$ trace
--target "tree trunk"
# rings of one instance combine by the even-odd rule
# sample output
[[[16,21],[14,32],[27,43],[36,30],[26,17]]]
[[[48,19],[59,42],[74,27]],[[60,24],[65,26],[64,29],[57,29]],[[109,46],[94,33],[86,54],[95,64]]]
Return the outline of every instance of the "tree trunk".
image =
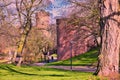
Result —
[[[18,48],[18,53],[20,54],[20,58],[18,62],[17,66],[21,66],[21,65],[23,58],[23,51],[26,41],[27,38],[32,26],[31,22],[31,18],[30,20],[28,15],[28,19],[25,25],[25,26],[24,30],[21,36],[20,42]]]
[[[18,61],[17,66],[21,66],[23,56],[21,55],[23,55],[23,51],[25,44],[27,36],[27,33],[23,33],[21,37],[20,44],[19,42],[18,52],[20,56],[19,60]]]
[[[21,66],[22,60],[23,62],[23,57],[20,57],[18,62],[17,66]]]
[[[13,63],[15,63],[16,58],[17,54],[17,51],[15,51],[13,55],[12,62]]]
[[[119,21],[120,23],[119,18],[120,18],[119,15],[120,15],[118,9],[119,9],[119,5],[118,0],[100,0],[101,2],[101,8],[100,6],[101,12],[100,10],[101,14],[101,22],[100,26],[102,31],[102,42],[99,58],[99,63],[98,67],[97,71],[98,69],[98,74],[99,76],[114,77],[119,74],[119,57],[120,41],[120,30],[119,23],[120,25]]]

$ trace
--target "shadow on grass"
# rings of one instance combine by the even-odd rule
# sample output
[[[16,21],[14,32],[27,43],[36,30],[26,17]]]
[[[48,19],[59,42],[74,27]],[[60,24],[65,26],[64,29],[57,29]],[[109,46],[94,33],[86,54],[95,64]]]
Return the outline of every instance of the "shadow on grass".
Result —
[[[42,73],[40,74],[35,74],[27,73],[19,71],[18,71],[14,69],[9,66],[5,65],[7,66],[0,66],[0,69],[6,70],[12,73],[12,72],[15,73],[23,75],[34,76],[44,76],[42,77],[47,76],[60,77],[70,77],[68,75],[58,74],[46,74],[42,75]],[[4,73],[3,72],[3,74],[4,74]]]

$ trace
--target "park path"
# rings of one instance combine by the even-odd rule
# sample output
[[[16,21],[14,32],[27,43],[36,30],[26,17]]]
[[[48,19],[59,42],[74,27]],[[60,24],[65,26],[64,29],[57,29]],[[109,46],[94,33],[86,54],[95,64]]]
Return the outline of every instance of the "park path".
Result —
[[[59,69],[68,70],[76,71],[89,72],[95,72],[96,68],[94,68],[86,66],[72,66],[72,68],[71,70],[71,66],[48,66],[46,67]]]
[[[87,72],[95,72],[96,68],[97,67],[89,66],[72,66],[72,71],[76,71]],[[53,68],[67,70],[71,70],[71,66],[45,66],[46,63],[35,63],[31,65],[36,66],[44,66],[49,68]]]

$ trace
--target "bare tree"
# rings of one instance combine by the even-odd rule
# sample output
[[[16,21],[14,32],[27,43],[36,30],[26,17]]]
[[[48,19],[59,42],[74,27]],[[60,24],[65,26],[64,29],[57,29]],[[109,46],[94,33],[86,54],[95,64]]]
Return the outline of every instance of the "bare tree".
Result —
[[[25,45],[27,37],[32,27],[32,17],[35,12],[39,7],[42,2],[42,0],[16,0],[16,7],[18,15],[18,18],[22,29],[21,38],[19,42],[17,53],[18,52],[20,56],[20,58],[18,62],[17,66],[20,66],[22,62],[23,58],[22,55],[23,57],[23,49]]]
[[[100,41],[98,41],[98,38],[100,38],[100,34],[99,19],[99,13],[97,0],[87,0],[83,1],[75,0],[69,0],[74,6],[72,7],[76,8],[74,10],[70,15],[71,16],[69,22],[68,20],[68,24],[73,24],[71,25],[79,26],[73,29],[77,29],[78,33],[77,31],[78,35],[76,36],[80,38],[84,37],[83,40],[84,40],[89,37],[93,37],[97,46],[100,46]],[[86,32],[90,34],[85,35],[84,33]],[[86,27],[86,29],[81,28],[83,27]],[[82,34],[81,31],[84,30],[84,31]]]
[[[25,45],[27,37],[34,23],[35,23],[33,19],[35,12],[43,8],[44,5],[44,7],[48,5],[50,1],[48,0],[15,0],[16,2],[16,8],[18,16],[19,24],[20,22],[20,27],[22,31],[21,34],[21,38],[19,42],[18,49],[17,51],[20,56],[19,62],[18,62],[17,66],[20,66],[23,59],[22,55],[23,57],[23,49]]]
[[[17,41],[18,41],[19,35],[19,30],[14,24],[13,26],[14,19],[10,17],[14,16],[12,15],[14,14],[11,14],[10,10],[7,8],[13,3],[11,1],[1,0],[0,3],[1,3],[0,6],[0,43],[2,50],[8,49],[9,51],[7,54],[6,52],[7,56],[9,52],[10,54],[12,50],[16,50],[11,48],[12,47],[14,47],[15,49],[16,45]]]
[[[120,30],[119,25],[120,23],[119,19],[120,21],[119,17],[120,19],[119,14],[120,16],[119,8],[119,4],[120,6],[119,0],[98,0],[99,4],[100,10],[100,15],[99,14],[98,17],[98,21],[100,20],[100,28],[99,34],[101,37],[101,44],[102,42],[100,52],[99,59],[98,70],[97,68],[96,74],[100,75],[98,76],[116,77],[117,74],[118,76],[119,70],[119,61],[120,39]],[[74,3],[81,6],[82,7],[89,9],[90,9],[93,7],[91,6],[83,4],[77,2],[77,0],[73,0],[75,1],[71,1]],[[95,9],[93,8],[93,12],[96,12],[94,11]],[[99,9],[96,8],[97,11],[99,11]],[[95,15],[91,16],[92,19],[93,17]],[[100,18],[99,20],[99,16],[100,16]],[[85,0],[87,1],[89,0]],[[93,28],[92,26],[91,28]],[[93,30],[94,32],[94,29]]]

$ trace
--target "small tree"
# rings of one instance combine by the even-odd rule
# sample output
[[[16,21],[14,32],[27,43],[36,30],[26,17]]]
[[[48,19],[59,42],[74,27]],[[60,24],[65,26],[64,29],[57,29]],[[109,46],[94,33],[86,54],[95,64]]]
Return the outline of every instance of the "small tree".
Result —
[[[31,55],[31,54],[35,56],[33,56],[34,60],[37,60],[38,62],[38,57],[39,59],[41,54],[42,56],[45,52],[47,56],[47,53],[51,48],[52,50],[53,44],[50,44],[53,42],[51,40],[47,41],[49,40],[45,37],[44,36],[37,27],[33,27],[30,32],[28,36],[26,42],[24,50],[25,48],[25,52],[23,52],[27,55]],[[48,47],[47,43],[48,44],[50,45]],[[28,56],[23,56],[26,57]],[[45,47],[45,51],[44,49]],[[47,49],[46,47],[47,46]]]

